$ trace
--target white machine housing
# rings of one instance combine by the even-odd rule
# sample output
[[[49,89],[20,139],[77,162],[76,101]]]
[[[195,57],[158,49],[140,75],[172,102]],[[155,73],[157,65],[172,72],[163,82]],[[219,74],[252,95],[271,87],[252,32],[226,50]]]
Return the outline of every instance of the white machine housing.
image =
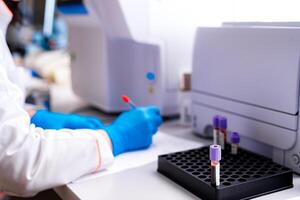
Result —
[[[210,138],[212,130],[211,124],[214,115],[219,114],[228,117],[228,127],[230,131],[238,131],[241,135],[241,146],[251,151],[270,157],[276,162],[284,165],[300,173],[299,102],[299,92],[300,28],[267,27],[263,28],[237,27],[198,28],[197,35],[195,40],[192,83],[192,94],[193,128],[196,133]]]
[[[69,25],[69,49],[73,56],[71,66],[72,86],[75,93],[89,103],[107,112],[118,112],[129,109],[129,106],[124,104],[121,100],[121,95],[128,95],[138,106],[155,105],[159,107],[163,115],[171,115],[178,114],[178,91],[179,85],[175,81],[170,88],[167,82],[170,74],[177,71],[176,66],[175,68],[167,67],[167,62],[164,55],[165,51],[163,42],[154,42],[147,39],[146,29],[147,17],[146,13],[134,16],[130,13],[138,9],[129,5],[123,7],[119,0],[86,0],[81,2],[87,12],[83,14],[67,13],[65,16]],[[147,72],[153,72],[156,76],[155,81],[149,81],[146,77]],[[133,35],[133,28],[138,29],[134,31],[140,33],[141,37],[137,39]],[[134,19],[139,21],[139,23],[134,23]],[[141,5],[136,0],[137,5]],[[142,16],[138,20],[137,16]]]

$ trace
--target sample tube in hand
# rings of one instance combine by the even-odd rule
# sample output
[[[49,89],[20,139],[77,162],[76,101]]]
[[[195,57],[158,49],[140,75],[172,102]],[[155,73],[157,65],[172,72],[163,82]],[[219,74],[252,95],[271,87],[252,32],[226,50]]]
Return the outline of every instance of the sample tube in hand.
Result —
[[[124,95],[123,96],[122,94],[121,99],[133,109],[137,107],[136,106],[133,102],[128,96]]]
[[[210,145],[210,155],[209,155],[211,163],[211,184],[214,186],[219,186],[220,184],[220,162],[219,162],[221,159],[221,146],[219,145]]]

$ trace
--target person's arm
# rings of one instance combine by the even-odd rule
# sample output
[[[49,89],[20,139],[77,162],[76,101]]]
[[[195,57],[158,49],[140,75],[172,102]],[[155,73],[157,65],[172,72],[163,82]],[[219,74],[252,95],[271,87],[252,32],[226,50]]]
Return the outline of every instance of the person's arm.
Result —
[[[45,129],[56,129],[56,130],[68,128],[66,129],[90,129],[94,130],[103,129],[105,126],[97,117],[93,116],[86,116],[78,114],[72,113],[67,113],[52,112],[45,109],[29,109],[27,111],[31,118],[31,123],[38,127]]]
[[[82,130],[45,130],[38,128],[30,124],[30,118],[28,114],[22,107],[22,93],[19,88],[10,82],[3,67],[0,65],[0,164],[0,189],[6,193],[21,196],[30,196],[40,191],[51,188],[71,182],[84,175],[92,173],[108,167],[113,162],[113,156],[111,148],[110,140],[104,131]]]

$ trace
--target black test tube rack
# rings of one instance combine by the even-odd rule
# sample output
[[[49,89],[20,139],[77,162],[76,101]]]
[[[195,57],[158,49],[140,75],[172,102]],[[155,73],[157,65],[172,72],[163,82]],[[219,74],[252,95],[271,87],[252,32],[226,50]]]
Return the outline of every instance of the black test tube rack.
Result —
[[[220,185],[216,187],[211,185],[211,173],[209,155],[209,146],[180,152],[163,155],[159,156],[158,161],[158,167],[157,171],[175,182],[202,199],[230,200],[241,199],[249,199],[293,187],[293,171],[272,161],[272,160],[239,148],[237,156],[230,153],[230,147],[228,144],[225,150],[222,151],[222,155],[220,175]]]

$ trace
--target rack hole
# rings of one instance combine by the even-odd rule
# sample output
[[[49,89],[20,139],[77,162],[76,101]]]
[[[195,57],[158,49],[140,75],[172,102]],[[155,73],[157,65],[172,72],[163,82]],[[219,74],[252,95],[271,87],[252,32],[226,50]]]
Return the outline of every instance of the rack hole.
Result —
[[[242,178],[243,178],[247,179],[251,177],[248,175],[243,175]]]
[[[208,177],[204,175],[199,175],[198,178],[203,179]]]
[[[256,174],[252,176],[255,178],[260,178],[262,176],[260,175]]]
[[[224,182],[223,185],[226,186],[230,186],[232,184],[229,182]]]
[[[207,172],[203,172],[204,175],[209,175],[211,173]]]
[[[226,180],[229,182],[234,182],[235,180],[236,179],[230,178]]]
[[[198,172],[193,172],[192,174],[197,176],[201,173]]]
[[[230,176],[233,178],[239,178],[239,176],[234,174],[235,175]]]
[[[224,173],[224,174],[229,175],[233,174],[231,173],[233,172],[227,171],[225,172]]]
[[[268,175],[272,175],[276,173],[276,172],[270,170],[270,171],[267,172]]]
[[[229,177],[226,175],[221,175],[221,177],[225,179]]]
[[[257,173],[255,174],[262,175],[266,172],[262,171],[258,171],[259,172],[255,172]]]
[[[208,178],[203,181],[207,182],[211,182],[211,179]]]
[[[240,171],[236,171],[235,174],[240,175],[243,173]]]
[[[254,173],[251,171],[247,171],[246,174],[248,175],[252,175]]]

